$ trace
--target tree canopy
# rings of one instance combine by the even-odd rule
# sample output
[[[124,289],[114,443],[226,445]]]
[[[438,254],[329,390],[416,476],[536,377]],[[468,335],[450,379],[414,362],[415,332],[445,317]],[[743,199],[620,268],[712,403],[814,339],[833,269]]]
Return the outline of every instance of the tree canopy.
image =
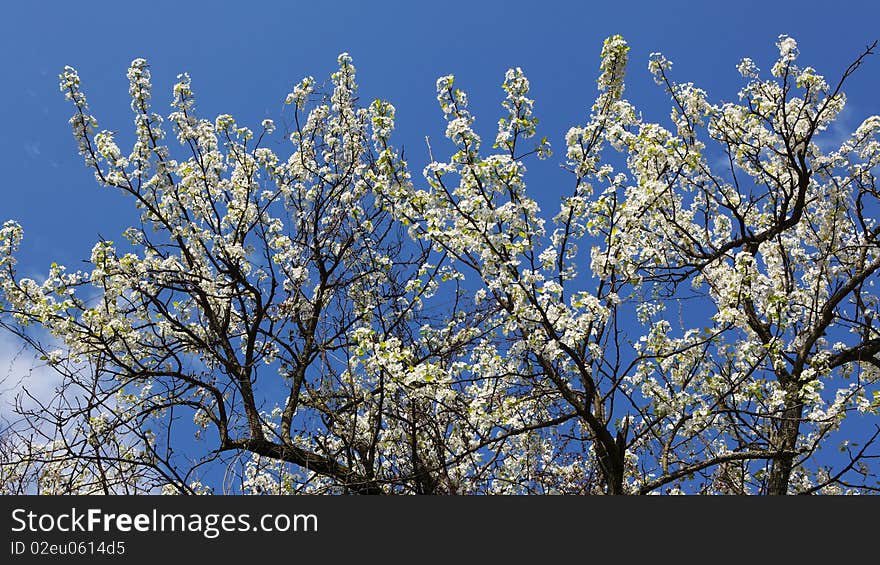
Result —
[[[268,145],[277,128],[272,119],[251,130],[224,113],[213,120],[198,117],[190,76],[179,75],[167,117],[153,110],[150,69],[144,59],[133,60],[128,72],[136,141],[126,152],[91,113],[77,71],[67,66],[60,76],[61,90],[73,106],[72,128],[80,153],[100,184],[126,194],[141,216],[117,241],[98,240],[84,271],[53,263],[43,283],[15,271],[22,227],[10,220],[0,229],[0,324],[35,349],[62,380],[53,398],[18,402],[18,417],[3,430],[0,463],[5,492],[83,493],[254,493],[472,494],[481,493],[733,494],[864,493],[876,491],[880,360],[878,315],[880,116],[870,116],[844,137],[835,129],[845,105],[844,85],[877,46],[868,46],[834,81],[799,63],[796,40],[781,35],[768,73],[746,58],[737,67],[743,84],[733,102],[715,102],[694,83],[676,81],[670,60],[656,53],[647,67],[670,100],[671,114],[652,122],[624,96],[629,46],[615,35],[601,47],[597,95],[584,119],[568,131],[559,154],[571,181],[547,216],[526,184],[526,163],[552,157],[551,142],[541,135],[528,79],[519,67],[507,70],[496,134],[487,144],[476,131],[467,96],[451,75],[437,79],[437,100],[446,123],[446,145],[428,143],[430,159],[419,178],[394,144],[395,107],[384,99],[361,105],[352,58],[343,53],[328,83],[307,76],[287,94],[289,143],[283,152]]]

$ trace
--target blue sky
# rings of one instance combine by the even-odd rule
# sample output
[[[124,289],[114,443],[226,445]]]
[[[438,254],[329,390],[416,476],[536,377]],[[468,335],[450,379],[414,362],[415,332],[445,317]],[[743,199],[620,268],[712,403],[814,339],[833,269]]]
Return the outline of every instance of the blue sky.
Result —
[[[595,82],[603,38],[620,32],[631,45],[627,95],[649,120],[668,121],[670,103],[646,70],[650,52],[661,51],[674,62],[673,75],[677,81],[692,81],[709,92],[711,101],[733,100],[742,82],[734,66],[747,55],[766,71],[776,56],[775,39],[783,32],[798,39],[802,65],[811,65],[831,80],[836,78],[867,44],[880,37],[880,4],[869,2],[633,2],[413,2],[163,2],[117,2],[22,2],[5,4],[0,28],[0,124],[0,222],[13,217],[25,227],[19,266],[23,275],[39,277],[52,261],[79,268],[98,237],[117,240],[123,230],[137,221],[137,212],[121,194],[99,187],[80,159],[67,122],[72,108],[58,90],[57,75],[66,64],[77,68],[100,127],[120,132],[123,151],[133,130],[125,74],[131,59],[145,57],[154,75],[154,110],[167,115],[171,89],[178,73],[191,74],[200,116],[228,113],[256,129],[263,118],[280,119],[285,94],[306,74],[323,80],[334,70],[337,53],[348,51],[357,66],[364,103],[381,96],[397,107],[396,145],[403,146],[416,178],[428,160],[424,137],[429,134],[437,158],[447,157],[450,149],[442,142],[445,125],[435,99],[435,78],[452,73],[469,95],[479,134],[490,140],[499,115],[500,85],[507,67],[521,66],[531,81],[540,136],[547,135],[557,154],[547,162],[530,161],[527,182],[540,203],[553,203],[571,188],[571,178],[558,168],[565,130],[583,122],[596,93]],[[848,84],[849,105],[840,125],[850,132],[869,114],[880,113],[880,57],[873,57]],[[0,342],[0,376],[11,366],[15,348]]]

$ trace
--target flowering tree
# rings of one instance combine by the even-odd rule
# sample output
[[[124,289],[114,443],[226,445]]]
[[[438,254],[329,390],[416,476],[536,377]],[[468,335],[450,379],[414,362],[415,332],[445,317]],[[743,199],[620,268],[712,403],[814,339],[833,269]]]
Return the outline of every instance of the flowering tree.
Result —
[[[141,212],[141,225],[126,230],[124,245],[100,240],[92,250],[90,271],[70,272],[54,263],[44,284],[16,275],[14,254],[23,232],[11,221],[0,231],[0,283],[4,326],[29,342],[64,379],[55,398],[35,409],[19,404],[22,420],[6,431],[2,467],[6,484],[52,492],[168,492],[551,493],[643,494],[669,492],[766,494],[876,491],[874,443],[880,431],[868,418],[880,409],[880,333],[872,326],[879,303],[873,287],[880,261],[876,168],[880,163],[880,117],[869,117],[842,143],[826,131],[844,107],[843,85],[875,47],[868,47],[831,86],[811,67],[798,67],[796,41],[780,36],[778,58],[765,78],[749,58],[737,67],[745,82],[737,103],[711,103],[703,89],[673,80],[670,61],[655,54],[648,68],[673,101],[670,127],[647,121],[623,96],[629,46],[616,35],[602,46],[598,94],[586,122],[566,134],[564,164],[574,182],[548,225],[525,186],[525,162],[551,156],[549,141],[539,138],[528,81],[519,68],[505,73],[503,110],[491,150],[486,151],[454,76],[441,77],[436,85],[452,155],[431,159],[418,183],[391,141],[395,108],[382,100],[358,107],[353,61],[344,53],[326,93],[308,76],[290,93],[292,150],[285,159],[262,144],[276,127],[267,119],[257,134],[223,114],[212,121],[197,118],[190,78],[180,75],[167,121],[151,110],[150,70],[140,58],[128,70],[137,141],[127,155],[91,115],[76,72],[66,67],[60,85],[75,109],[71,123],[81,153],[101,184],[126,192]],[[184,154],[176,159],[165,142],[165,121],[170,123]]]

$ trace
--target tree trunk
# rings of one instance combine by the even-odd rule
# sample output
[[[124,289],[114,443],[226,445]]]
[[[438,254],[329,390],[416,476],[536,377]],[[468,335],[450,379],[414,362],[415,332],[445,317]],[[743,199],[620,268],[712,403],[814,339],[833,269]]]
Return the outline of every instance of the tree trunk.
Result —
[[[779,433],[778,442],[775,449],[787,452],[775,459],[771,469],[768,484],[768,495],[787,495],[789,483],[795,457],[794,452],[799,432],[803,409],[803,404],[799,402],[789,402],[783,410]]]

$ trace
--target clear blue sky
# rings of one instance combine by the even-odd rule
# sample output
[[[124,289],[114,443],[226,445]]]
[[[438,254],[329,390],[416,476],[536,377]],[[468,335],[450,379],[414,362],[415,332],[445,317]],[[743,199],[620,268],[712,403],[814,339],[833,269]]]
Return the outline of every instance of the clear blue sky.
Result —
[[[386,97],[398,108],[397,144],[403,144],[416,175],[427,161],[423,137],[430,134],[441,156],[444,124],[433,93],[436,77],[452,72],[469,93],[480,131],[489,135],[499,115],[500,85],[506,67],[520,65],[531,79],[542,135],[548,135],[559,156],[565,129],[582,121],[593,99],[602,38],[621,32],[632,46],[627,96],[641,106],[650,119],[665,120],[670,106],[646,71],[648,53],[660,50],[674,61],[674,77],[704,86],[713,100],[733,98],[740,82],[734,66],[741,57],[750,56],[767,70],[775,54],[774,39],[783,32],[798,39],[803,60],[831,79],[867,44],[880,36],[880,7],[873,2],[551,2],[284,2],[18,2],[5,4],[0,33],[2,84],[0,91],[0,169],[2,173],[0,221],[15,217],[25,228],[21,270],[42,273],[53,259],[72,266],[87,256],[98,234],[114,240],[137,216],[124,198],[97,185],[78,157],[67,121],[72,109],[57,89],[57,75],[64,65],[76,66],[101,127],[128,135],[132,130],[125,73],[131,59],[144,56],[152,64],[156,109],[166,114],[171,87],[178,72],[190,72],[203,116],[230,113],[255,127],[265,117],[278,118],[284,96],[301,76],[327,77],[339,52],[350,51],[358,68],[363,98]],[[867,114],[880,113],[880,57],[874,57],[853,79],[848,90],[851,111],[844,118],[852,128]],[[569,179],[558,170],[558,158],[531,166],[530,187],[551,197],[570,188]]]

